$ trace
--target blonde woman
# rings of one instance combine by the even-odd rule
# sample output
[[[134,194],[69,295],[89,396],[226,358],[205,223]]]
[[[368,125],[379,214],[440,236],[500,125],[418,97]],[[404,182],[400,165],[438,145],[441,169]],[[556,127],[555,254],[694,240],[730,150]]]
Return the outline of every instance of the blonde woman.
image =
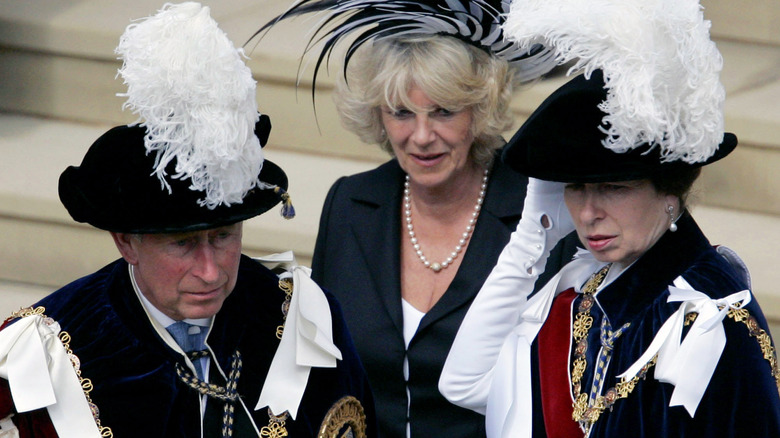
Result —
[[[522,51],[504,41],[499,27],[509,2],[475,1],[299,2],[289,14],[317,11],[345,20],[336,26],[318,29],[325,44],[321,61],[342,36],[359,33],[349,51],[336,93],[337,107],[345,127],[369,144],[376,144],[388,152],[391,160],[371,171],[339,179],[331,188],[323,208],[313,261],[313,278],[337,296],[370,381],[376,404],[380,438],[417,436],[484,437],[484,416],[448,403],[437,390],[439,374],[461,320],[517,224],[522,212],[527,178],[508,169],[498,158],[505,142],[501,136],[513,123],[509,105],[518,83],[538,77],[552,66],[551,54],[541,46]],[[555,272],[556,262],[550,262],[550,272]]]

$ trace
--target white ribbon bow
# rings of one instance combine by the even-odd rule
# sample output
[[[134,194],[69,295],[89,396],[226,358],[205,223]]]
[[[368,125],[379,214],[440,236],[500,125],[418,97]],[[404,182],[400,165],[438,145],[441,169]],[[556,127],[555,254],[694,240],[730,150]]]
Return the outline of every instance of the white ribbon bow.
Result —
[[[718,363],[726,344],[726,337],[722,322],[730,309],[744,307],[751,301],[750,290],[744,290],[720,299],[713,299],[701,292],[694,290],[681,276],[673,283],[678,287],[670,286],[668,302],[681,302],[679,309],[667,319],[647,349],[637,361],[617,377],[625,379],[633,378],[657,353],[656,369],[654,373],[656,380],[674,385],[670,406],[684,406],[691,417],[693,417]],[[683,340],[682,333],[686,316],[689,312],[698,312],[698,317]]]
[[[340,351],[333,342],[331,313],[327,299],[321,288],[310,278],[311,269],[297,265],[293,253],[289,251],[257,259],[262,262],[280,264],[289,271],[281,276],[291,276],[293,280],[293,291],[281,341],[273,359],[255,410],[268,406],[274,415],[279,415],[287,411],[294,420],[309,378],[311,367],[335,368],[342,356]]]
[[[34,315],[21,318],[0,332],[0,377],[8,380],[12,398],[18,412],[26,412],[46,407],[58,436],[64,438],[87,438],[100,436],[96,423],[68,354],[58,337],[60,329],[58,324],[53,322],[49,326],[41,315]]]

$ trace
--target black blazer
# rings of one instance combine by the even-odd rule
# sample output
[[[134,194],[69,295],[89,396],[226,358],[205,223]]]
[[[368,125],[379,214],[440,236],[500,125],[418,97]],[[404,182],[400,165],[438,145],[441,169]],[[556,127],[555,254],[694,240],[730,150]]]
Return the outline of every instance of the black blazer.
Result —
[[[483,415],[450,404],[438,391],[438,379],[454,338],[467,310],[492,268],[520,218],[528,179],[511,170],[497,158],[493,167],[484,203],[468,247],[458,271],[447,291],[422,320],[407,352],[404,345],[402,309],[400,293],[400,239],[407,237],[401,226],[401,208],[404,173],[395,159],[371,171],[339,179],[331,188],[324,204],[312,264],[314,279],[337,296],[343,308],[345,318],[367,372],[374,395],[381,438],[404,438],[407,418],[407,393],[403,369],[404,357],[408,354],[410,403],[409,414],[412,436],[480,437],[485,435]],[[561,267],[561,251],[556,249],[541,284]],[[571,244],[567,256],[574,252]]]

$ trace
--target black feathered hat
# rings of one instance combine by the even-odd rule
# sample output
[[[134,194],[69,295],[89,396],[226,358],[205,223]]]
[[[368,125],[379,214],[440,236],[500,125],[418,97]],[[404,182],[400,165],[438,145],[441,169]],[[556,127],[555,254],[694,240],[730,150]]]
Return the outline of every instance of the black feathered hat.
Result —
[[[709,34],[710,24],[704,17],[698,0],[608,0],[597,2],[574,2],[567,0],[514,0],[503,27],[507,38],[523,47],[541,44],[553,48],[560,63],[574,63],[568,73],[583,70],[586,76],[576,78],[553,93],[529,118],[511,140],[504,157],[511,166],[531,176],[559,181],[591,182],[643,178],[668,169],[697,167],[718,160],[732,151],[737,143],[735,135],[724,132],[723,108],[725,92],[719,78],[723,60]]]
[[[288,186],[287,178],[282,169],[266,159],[259,175],[260,180],[275,186],[277,190],[255,187],[244,196],[241,203],[228,205],[222,204],[212,209],[198,203],[203,196],[203,192],[191,190],[191,179],[169,179],[170,192],[152,172],[155,167],[155,154],[147,154],[144,142],[146,131],[145,127],[124,125],[113,128],[105,133],[92,144],[79,167],[70,166],[61,175],[59,181],[59,198],[75,221],[88,223],[98,228],[110,231],[143,234],[195,231],[228,225],[260,215],[279,203]],[[267,137],[271,125],[266,115],[257,124],[259,137]],[[175,169],[175,160],[168,164],[169,170]]]
[[[70,167],[61,175],[59,187],[60,199],[75,220],[114,232],[161,233],[201,230],[238,222],[265,212],[280,201],[284,202],[282,213],[285,218],[295,216],[287,192],[287,177],[279,167],[264,159],[262,146],[266,143],[271,127],[269,118],[256,112],[256,83],[244,61],[243,51],[236,48],[210,16],[210,9],[194,2],[167,4],[155,15],[133,23],[124,32],[116,51],[124,62],[119,72],[128,88],[126,106],[140,117],[136,125],[114,127],[93,143],[79,167]]]
[[[608,128],[602,123],[606,113],[602,111],[601,106],[608,96],[601,71],[596,69],[589,78],[584,75],[577,76],[551,94],[529,117],[508,143],[502,159],[512,168],[529,176],[551,181],[587,183],[641,179],[675,170],[696,167],[712,163],[728,155],[738,145],[735,134],[726,133],[715,153],[704,161],[691,163],[680,160],[664,161],[659,148],[648,144],[623,152],[617,152],[604,146]]]
[[[345,75],[350,58],[360,46],[369,41],[420,35],[440,35],[454,37],[507,61],[513,68],[519,81],[529,81],[540,77],[556,66],[554,53],[541,44],[534,44],[524,47],[506,40],[502,28],[506,15],[510,9],[510,0],[297,0],[290,8],[261,27],[250,40],[263,33],[282,20],[307,14],[319,14],[320,19],[304,52],[306,54],[321,43],[313,74],[313,80],[316,86],[317,72],[337,44],[344,39],[350,40],[346,53],[343,68]]]

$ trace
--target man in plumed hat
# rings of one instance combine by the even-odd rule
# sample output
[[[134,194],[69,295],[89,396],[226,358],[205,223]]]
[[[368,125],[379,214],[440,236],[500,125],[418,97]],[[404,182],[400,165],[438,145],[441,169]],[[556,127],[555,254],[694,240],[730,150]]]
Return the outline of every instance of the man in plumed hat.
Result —
[[[0,333],[0,437],[222,437],[340,436],[348,430],[357,437],[372,433],[373,404],[364,373],[336,301],[308,278],[308,269],[296,265],[290,254],[277,254],[265,260],[274,270],[242,254],[242,222],[281,204],[285,218],[293,215],[284,171],[263,157],[262,149],[271,128],[269,117],[256,113],[254,80],[241,55],[209,16],[209,9],[196,3],[164,6],[157,15],[129,25],[116,51],[125,62],[120,72],[128,87],[126,105],[139,115],[139,123],[110,129],[92,144],[79,166],[71,166],[62,173],[59,184],[60,199],[75,220],[109,231],[122,257],[89,276],[77,280],[8,318]]]

